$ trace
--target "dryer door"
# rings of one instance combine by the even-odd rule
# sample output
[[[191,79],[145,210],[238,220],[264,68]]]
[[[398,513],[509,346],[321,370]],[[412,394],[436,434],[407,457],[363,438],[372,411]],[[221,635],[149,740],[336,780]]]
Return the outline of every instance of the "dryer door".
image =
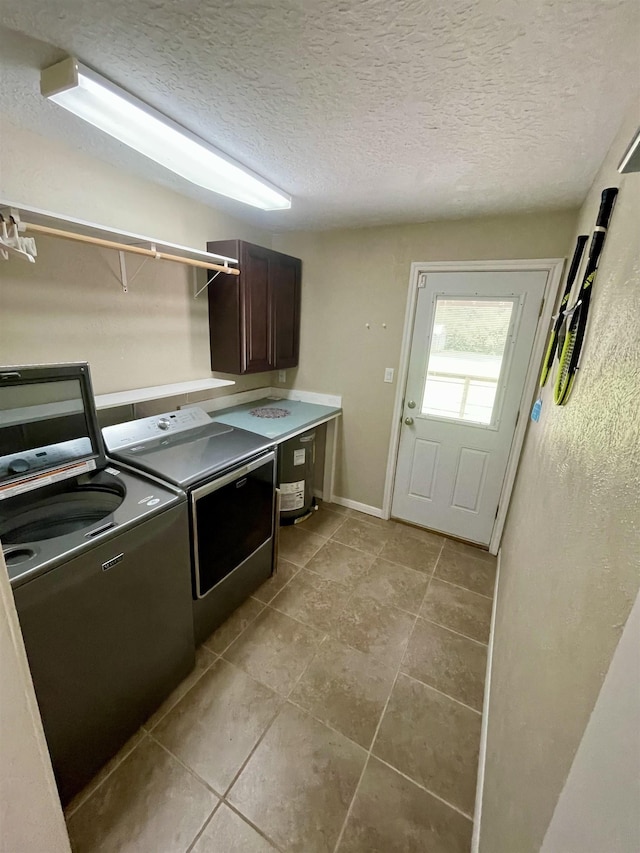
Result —
[[[192,492],[191,501],[195,577],[195,597],[202,598],[273,536],[275,487],[275,452],[272,451]]]

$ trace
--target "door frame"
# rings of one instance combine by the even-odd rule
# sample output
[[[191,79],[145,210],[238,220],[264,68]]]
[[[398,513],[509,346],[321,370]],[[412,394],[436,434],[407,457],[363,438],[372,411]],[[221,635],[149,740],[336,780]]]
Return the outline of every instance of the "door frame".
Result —
[[[400,437],[401,423],[417,301],[419,277],[421,273],[440,272],[542,271],[547,272],[547,280],[522,394],[520,400],[519,411],[500,496],[498,509],[489,545],[490,553],[497,554],[503,531],[518,464],[529,419],[528,409],[537,385],[539,370],[565,262],[564,258],[524,259],[493,261],[421,262],[412,262],[411,267],[396,391],[383,499],[383,518],[390,518]]]

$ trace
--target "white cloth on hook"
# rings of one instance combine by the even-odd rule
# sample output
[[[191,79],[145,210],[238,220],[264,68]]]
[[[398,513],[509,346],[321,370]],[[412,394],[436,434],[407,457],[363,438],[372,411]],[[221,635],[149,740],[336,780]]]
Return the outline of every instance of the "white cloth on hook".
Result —
[[[34,238],[21,237],[18,232],[18,226],[14,221],[9,232],[6,221],[2,218],[0,233],[0,255],[4,260],[8,260],[10,256],[19,257],[34,264],[37,251]]]

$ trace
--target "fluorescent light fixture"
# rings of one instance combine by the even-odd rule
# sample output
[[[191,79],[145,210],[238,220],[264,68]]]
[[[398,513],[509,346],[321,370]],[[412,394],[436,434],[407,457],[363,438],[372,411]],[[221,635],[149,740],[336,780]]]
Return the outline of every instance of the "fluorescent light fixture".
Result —
[[[622,174],[640,171],[640,128],[631,141],[623,156],[618,168],[618,172]]]
[[[208,144],[173,121],[127,93],[71,57],[41,71],[41,91],[46,97],[128,146],[189,181],[206,189],[265,210],[287,209],[291,207],[291,197],[261,177]]]

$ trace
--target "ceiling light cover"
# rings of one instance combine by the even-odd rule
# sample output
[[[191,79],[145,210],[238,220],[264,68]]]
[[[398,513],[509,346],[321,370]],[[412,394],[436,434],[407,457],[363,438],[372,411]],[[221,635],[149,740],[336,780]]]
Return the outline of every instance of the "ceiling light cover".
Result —
[[[624,154],[617,170],[622,174],[640,171],[640,128],[634,136]]]
[[[287,209],[291,207],[291,197],[261,177],[211,146],[173,121],[114,85],[73,58],[69,58],[41,72],[41,91],[46,97],[128,146],[189,181],[206,189],[265,210]]]

